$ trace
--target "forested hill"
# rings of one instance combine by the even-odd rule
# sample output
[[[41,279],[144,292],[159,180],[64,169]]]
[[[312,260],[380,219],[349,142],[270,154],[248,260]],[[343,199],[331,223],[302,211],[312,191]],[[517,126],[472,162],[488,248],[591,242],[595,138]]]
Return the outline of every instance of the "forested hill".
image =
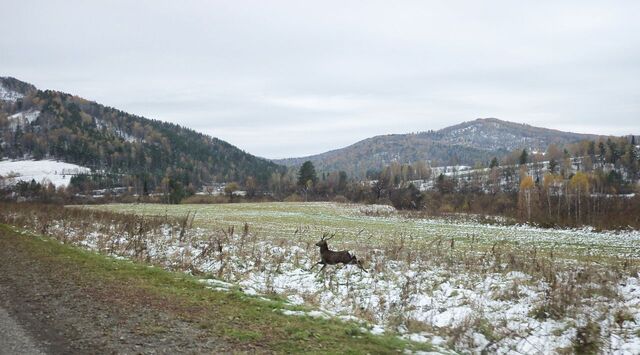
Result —
[[[473,165],[478,162],[488,164],[493,157],[502,157],[517,149],[544,151],[552,143],[562,145],[588,139],[594,140],[599,136],[565,132],[505,121],[492,118],[486,118],[463,123],[436,131],[431,131],[407,134],[395,134],[378,136],[366,139],[347,147],[312,156],[296,158],[273,160],[277,163],[289,166],[296,166],[307,160],[312,161],[318,170],[327,171],[342,170],[362,177],[367,171],[380,169],[392,162],[411,164],[420,161],[430,161],[433,166],[452,165]]]
[[[0,157],[13,159],[32,158],[36,159],[53,158],[85,166],[113,175],[127,176],[143,180],[145,187],[151,188],[167,181],[176,181],[186,186],[198,186],[215,181],[236,181],[243,182],[251,178],[260,185],[265,184],[271,174],[284,168],[272,162],[249,154],[226,142],[178,125],[137,116],[75,96],[52,90],[41,91],[31,85],[12,78],[0,77]]]

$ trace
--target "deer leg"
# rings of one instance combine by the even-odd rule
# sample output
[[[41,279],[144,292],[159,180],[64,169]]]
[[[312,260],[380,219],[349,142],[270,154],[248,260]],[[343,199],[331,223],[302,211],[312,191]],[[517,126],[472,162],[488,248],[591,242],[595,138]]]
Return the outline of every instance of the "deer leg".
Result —
[[[363,266],[361,260],[358,260],[355,255],[351,258],[350,264],[354,264],[360,269],[368,273],[368,272]]]
[[[351,255],[351,259],[349,263],[352,264],[356,265],[360,265],[361,264],[361,260],[358,260],[356,256],[357,255]]]
[[[358,261],[356,265],[363,271],[365,271],[367,274],[368,272],[363,266],[361,262],[362,261]]]
[[[318,262],[312,266],[309,270],[310,271],[311,271],[319,264],[325,264],[321,261]]]

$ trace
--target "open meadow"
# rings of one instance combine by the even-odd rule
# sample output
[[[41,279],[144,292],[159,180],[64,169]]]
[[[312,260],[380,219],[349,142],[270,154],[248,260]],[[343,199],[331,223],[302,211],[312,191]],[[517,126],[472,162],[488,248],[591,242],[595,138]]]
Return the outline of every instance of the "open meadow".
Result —
[[[323,203],[244,203],[239,204],[193,205],[121,204],[90,206],[73,206],[62,209],[43,211],[16,208],[3,212],[3,222],[107,254],[144,261],[170,269],[188,272],[199,277],[212,288],[221,290],[239,287],[248,295],[283,297],[292,307],[280,311],[292,316],[335,317],[362,322],[362,328],[373,333],[391,333],[410,340],[432,344],[439,352],[554,353],[600,351],[608,353],[637,353],[640,349],[640,231],[599,232],[587,228],[578,230],[557,230],[518,225],[483,224],[470,218],[410,218],[387,206]],[[310,269],[321,259],[315,243],[325,234],[334,235],[328,242],[332,250],[348,250],[357,255],[368,273],[352,265]]]

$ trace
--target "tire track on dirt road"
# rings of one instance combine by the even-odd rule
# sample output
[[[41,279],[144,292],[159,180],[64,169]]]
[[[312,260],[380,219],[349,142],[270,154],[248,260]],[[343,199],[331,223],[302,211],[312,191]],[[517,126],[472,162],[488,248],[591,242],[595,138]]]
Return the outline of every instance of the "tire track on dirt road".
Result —
[[[41,345],[37,343],[7,311],[2,307],[0,307],[0,355],[18,355],[22,354],[39,355],[46,354],[42,350]]]

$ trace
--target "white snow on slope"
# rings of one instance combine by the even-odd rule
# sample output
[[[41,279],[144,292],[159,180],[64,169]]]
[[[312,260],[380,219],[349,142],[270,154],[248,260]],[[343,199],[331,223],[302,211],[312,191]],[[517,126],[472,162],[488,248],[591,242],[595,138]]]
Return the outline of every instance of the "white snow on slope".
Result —
[[[40,113],[40,111],[36,110],[29,110],[27,111],[23,111],[9,116],[10,119],[18,119],[25,120],[28,122],[26,123],[31,123],[36,120]]]
[[[24,97],[24,95],[20,93],[13,91],[10,90],[6,88],[2,85],[0,83],[0,100],[14,102]]]
[[[33,122],[37,119],[40,114],[40,110],[29,110],[27,111],[23,111],[9,116],[10,126],[10,130],[15,131],[18,125],[23,127]]]
[[[79,165],[51,160],[26,160],[16,161],[4,160],[0,162],[0,175],[6,179],[5,184],[15,184],[21,181],[29,182],[33,179],[37,182],[43,182],[45,179],[51,182],[56,186],[68,186],[71,176],[81,173],[89,173],[91,169]]]

